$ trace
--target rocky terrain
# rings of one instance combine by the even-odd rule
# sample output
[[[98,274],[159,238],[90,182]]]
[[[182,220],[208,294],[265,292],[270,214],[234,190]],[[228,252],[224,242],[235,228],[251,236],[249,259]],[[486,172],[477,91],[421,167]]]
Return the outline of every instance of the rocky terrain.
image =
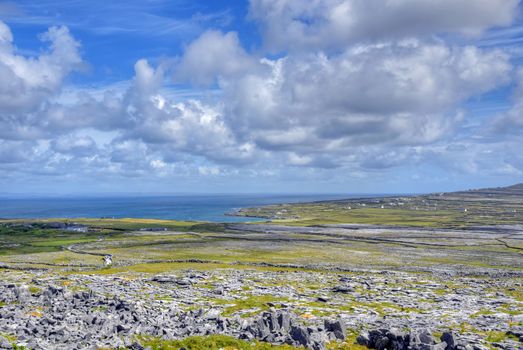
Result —
[[[276,344],[288,344],[314,349],[325,349],[328,343],[359,343],[378,349],[390,348],[395,341],[394,349],[451,349],[450,345],[457,349],[488,349],[493,346],[504,349],[522,349],[523,303],[520,299],[523,283],[495,278],[477,278],[441,276],[419,276],[403,273],[331,273],[308,271],[272,271],[221,269],[208,271],[189,270],[176,273],[148,276],[134,274],[120,275],[80,275],[50,276],[44,273],[8,272],[0,286],[0,335],[0,347],[9,348],[14,344],[32,349],[88,349],[124,347],[141,350],[140,339],[148,336],[163,339],[181,338],[194,335],[225,334],[244,340],[256,339]]]

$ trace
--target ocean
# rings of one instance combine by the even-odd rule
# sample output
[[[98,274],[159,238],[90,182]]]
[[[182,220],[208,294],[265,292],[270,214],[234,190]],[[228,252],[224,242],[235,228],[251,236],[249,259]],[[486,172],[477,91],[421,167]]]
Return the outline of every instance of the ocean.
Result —
[[[0,218],[99,218],[103,217],[116,218],[139,218],[185,220],[219,222],[237,222],[254,221],[257,219],[231,216],[225,215],[241,208],[273,204],[317,201],[361,197],[370,197],[370,195],[356,195],[310,194],[298,195],[238,194],[208,195],[194,194],[196,195],[142,196],[89,197],[37,198],[0,198]]]

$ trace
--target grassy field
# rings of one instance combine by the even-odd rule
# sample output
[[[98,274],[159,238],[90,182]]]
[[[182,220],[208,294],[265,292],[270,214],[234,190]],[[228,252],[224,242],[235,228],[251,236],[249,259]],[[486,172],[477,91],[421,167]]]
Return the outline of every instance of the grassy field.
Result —
[[[276,223],[284,223],[288,225],[302,226],[349,223],[360,224],[392,225],[418,227],[431,227],[448,228],[465,227],[481,225],[498,225],[523,224],[523,197],[519,194],[512,196],[504,192],[500,192],[470,191],[468,192],[402,197],[365,198],[307,203],[273,205],[251,208],[246,208],[239,211],[237,215],[267,218]]]
[[[190,337],[183,340],[166,341],[153,338],[141,338],[140,341],[144,346],[148,346],[155,350],[177,350],[181,349],[192,350],[274,350],[288,350],[305,349],[303,348],[298,348],[287,345],[272,345],[268,343],[260,342],[256,341],[250,342],[240,340],[230,337],[219,335],[204,337]],[[354,344],[353,336],[343,343],[333,342],[327,345],[327,350],[363,350],[368,348]]]
[[[519,272],[523,271],[523,237],[517,232],[482,232],[475,229],[476,225],[523,224],[523,205],[521,196],[497,195],[486,193],[465,192],[461,194],[447,194],[407,197],[371,198],[297,204],[286,204],[242,210],[242,215],[256,215],[274,219],[270,222],[239,225],[201,222],[126,218],[122,219],[104,219],[82,218],[74,219],[8,220],[0,221],[0,262],[17,267],[30,266],[54,271],[61,270],[71,273],[119,274],[126,273],[165,273],[188,268],[207,270],[219,268],[238,269],[297,269],[350,271],[355,269],[398,270],[420,273],[446,269],[481,273],[484,269]],[[384,226],[381,230],[372,229],[344,230],[338,226],[318,227],[326,224],[371,224]],[[58,223],[73,225],[85,225],[87,232],[77,232],[55,228]],[[104,267],[100,254],[113,255],[114,266]]]
[[[86,270],[86,264],[95,273],[149,272],[154,273],[173,271],[188,267],[206,269],[218,267],[239,268],[255,268],[301,266],[306,269],[374,269],[426,271],[434,267],[461,267],[498,269],[519,271],[523,269],[520,246],[522,241],[517,239],[505,240],[513,245],[508,247],[490,235],[475,235],[471,233],[441,233],[431,231],[421,236],[419,232],[388,230],[381,232],[352,231],[330,234],[317,231],[303,233],[295,232],[243,232],[212,224],[162,221],[160,227],[167,227],[168,231],[153,232],[140,230],[144,224],[160,224],[141,220],[124,219],[107,221],[74,220],[89,225],[93,232],[75,232],[43,228],[41,221],[33,222],[31,227],[9,223],[0,224],[0,252],[3,263],[20,265],[58,265],[54,268],[66,266],[68,270]],[[77,250],[95,254],[112,254],[115,264],[110,269],[103,269],[102,257],[68,250],[72,246]]]

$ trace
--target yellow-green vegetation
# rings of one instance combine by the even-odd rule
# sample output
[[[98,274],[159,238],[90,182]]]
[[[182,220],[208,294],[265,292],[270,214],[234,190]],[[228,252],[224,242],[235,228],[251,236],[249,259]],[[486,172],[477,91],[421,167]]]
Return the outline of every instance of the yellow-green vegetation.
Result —
[[[356,339],[360,332],[359,330],[352,329],[348,329],[346,338],[344,342],[332,342],[328,344],[327,345],[327,349],[330,350],[367,350],[369,349],[365,346],[360,345],[356,343]]]
[[[68,232],[59,230],[42,228],[29,228],[21,226],[19,227],[15,226],[11,227],[0,224],[0,255],[8,255],[60,251],[65,246],[78,243],[92,242],[97,240],[99,234],[90,233]]]
[[[474,327],[468,322],[464,322],[457,326],[458,331],[463,334],[468,332],[471,333],[479,334],[483,336],[484,340],[490,343],[496,343],[501,342],[507,339],[512,339],[518,341],[520,340],[515,336],[507,334],[505,331],[499,331],[495,330],[483,331]]]
[[[257,341],[248,342],[231,337],[222,335],[211,335],[209,336],[195,336],[186,338],[182,340],[171,340],[167,341],[151,337],[138,337],[138,341],[145,347],[150,347],[154,350],[179,350],[183,349],[190,350],[292,350],[305,349],[302,347],[294,347],[286,344],[280,345],[273,345],[268,343]],[[328,350],[363,350],[368,348],[354,344],[352,333],[345,342],[332,342],[326,345]]]
[[[25,220],[0,220],[0,255],[9,255],[60,251],[66,246],[83,243],[96,242],[101,237],[109,241],[121,239],[123,233],[135,230],[161,228],[178,232],[194,231],[199,232],[206,231],[211,232],[221,230],[221,225],[217,224],[185,221],[141,219],[96,219],[80,218],[72,220],[68,219],[53,218],[51,219]],[[89,232],[79,232],[53,228],[54,223],[85,225],[89,227]],[[145,236],[148,231],[143,231]],[[142,238],[143,242],[148,238]]]
[[[506,334],[506,332],[500,331],[487,331],[486,334],[485,340],[492,343],[499,342],[500,342],[508,338],[515,339],[513,340],[519,341],[519,339],[515,336]]]
[[[508,295],[512,297],[516,300],[520,302],[523,302],[523,289],[520,289],[513,288],[509,289],[506,289],[504,292]]]
[[[12,343],[16,342],[17,340],[18,339],[14,336],[6,333],[1,333],[0,331],[0,336],[4,337],[6,340]]]
[[[438,212],[410,211],[412,210],[394,209],[368,208],[345,210],[332,210],[320,209],[322,206],[303,206],[305,207],[293,208],[292,212],[297,219],[286,219],[274,220],[274,223],[283,223],[294,226],[310,226],[328,224],[340,224],[347,223],[372,224],[425,227],[449,226],[454,224],[459,221],[454,213],[444,211]]]
[[[31,252],[31,265],[58,270],[61,266],[40,266],[35,264],[70,265],[61,269],[69,272],[89,270],[96,274],[131,273],[160,273],[189,268],[202,269],[229,268],[286,269],[285,265],[300,266],[305,269],[323,270],[333,267],[344,269],[359,267],[378,269],[428,269],[442,265],[478,268],[522,270],[520,251],[496,239],[483,236],[466,238],[458,232],[450,234],[427,231],[421,239],[407,231],[393,230],[370,234],[358,231],[334,231],[324,235],[314,229],[272,232],[254,228],[244,232],[226,224],[165,220],[139,219],[81,219],[9,220],[0,221],[0,254],[5,256],[4,262],[18,264],[29,260],[23,256]],[[467,213],[458,209],[465,205],[461,201],[429,197],[389,198],[282,205],[251,209],[261,216],[277,213],[285,219],[274,222],[294,226],[308,226],[326,223],[365,223],[427,227],[450,227],[457,228],[485,221],[485,216],[505,218],[506,205],[502,202],[500,208],[481,201],[467,201]],[[89,226],[89,232],[75,232],[48,228],[57,223],[71,223]],[[114,265],[103,270],[101,256],[78,254],[74,251],[113,255]],[[267,263],[277,266],[252,266]],[[161,228],[167,231],[147,231]],[[511,218],[506,224],[520,219]],[[65,250],[72,245],[73,251]],[[438,291],[442,295],[447,291]],[[445,235],[445,240],[438,236]],[[486,215],[475,215],[480,212]]]
[[[27,348],[23,346],[20,346],[16,344],[17,340],[17,337],[14,336],[9,334],[4,333],[0,333],[0,337],[1,336],[7,340],[11,345],[13,350],[26,350]]]
[[[30,286],[29,285],[28,290],[31,294],[40,294],[42,290],[40,290],[42,289],[36,286]]]
[[[490,315],[495,314],[495,312],[491,310],[485,309],[481,309],[481,310],[475,313],[470,316],[472,318],[476,318],[485,315]]]
[[[503,304],[503,305],[496,310],[496,311],[507,314],[515,316],[523,314],[523,304],[519,305]]]
[[[259,268],[251,265],[269,263],[282,270],[285,265],[297,265],[313,269],[335,266],[341,268],[367,267],[377,269],[400,269],[438,266],[442,265],[519,270],[523,269],[519,257],[520,251],[492,238],[474,238],[465,245],[460,233],[442,240],[437,233],[427,232],[422,240],[406,231],[381,232],[373,236],[350,231],[326,235],[298,230],[275,234],[261,230],[253,234],[232,229],[226,224],[165,220],[139,219],[81,219],[9,220],[0,221],[0,255],[6,256],[4,262],[20,264],[27,260],[23,255],[32,253],[31,264],[77,265],[77,270],[91,269],[93,273],[107,274],[127,272],[150,273],[168,272],[186,268],[208,269],[221,268]],[[390,198],[373,199],[357,200],[270,206],[250,210],[262,216],[275,213],[287,219],[274,222],[294,226],[307,226],[325,223],[365,223],[427,227],[461,227],[481,221],[474,212],[483,212],[495,217],[507,209],[502,202],[501,209],[480,201],[467,202],[467,213],[458,210],[464,203],[425,197],[408,197],[394,200]],[[55,223],[71,223],[89,226],[89,232],[75,232],[47,228]],[[84,252],[114,255],[114,267],[102,269],[101,256],[81,254],[63,249],[71,247]],[[167,231],[147,231],[162,228]],[[193,263],[197,259],[204,263]]]
[[[266,218],[290,225],[305,226],[324,224],[353,223],[366,224],[411,226],[424,227],[458,227],[476,225],[519,224],[523,223],[523,218],[520,214],[523,210],[523,201],[507,192],[498,192],[473,191],[467,192],[432,195],[365,198],[305,203],[271,205],[260,207],[243,209],[239,215]]]
[[[297,348],[287,345],[272,345],[268,343],[260,342],[256,341],[252,342],[243,341],[232,337],[221,335],[212,335],[210,336],[195,336],[186,338],[182,340],[170,340],[168,341],[150,337],[139,337],[138,339],[141,344],[146,347],[150,347],[154,350],[178,350],[182,349],[191,350],[296,350]]]

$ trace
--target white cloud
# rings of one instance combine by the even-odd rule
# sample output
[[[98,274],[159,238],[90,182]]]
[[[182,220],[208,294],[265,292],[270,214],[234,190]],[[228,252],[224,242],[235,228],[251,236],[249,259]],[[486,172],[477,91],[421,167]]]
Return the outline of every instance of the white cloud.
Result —
[[[49,48],[37,57],[27,57],[16,54],[11,31],[4,23],[0,22],[0,138],[11,139],[37,139],[45,136],[48,122],[46,115],[49,111],[49,100],[60,91],[63,81],[69,73],[81,67],[82,61],[79,52],[79,44],[70,34],[66,27],[53,27],[41,36],[41,40],[49,43]]]
[[[442,33],[461,33],[467,35],[478,35],[490,27],[509,25],[516,16],[519,0],[336,0],[313,0],[304,2],[299,0],[251,0],[249,14],[261,27],[265,42],[269,49],[277,51],[281,50],[338,49],[355,43],[367,41],[397,39]]]
[[[98,151],[97,146],[94,140],[89,136],[82,136],[75,134],[68,134],[55,139],[51,142],[51,146],[53,150],[59,153],[72,155],[80,157],[92,155]]]
[[[241,162],[253,156],[253,147],[247,142],[237,143],[218,108],[209,106],[196,100],[190,100],[183,102],[172,101],[160,91],[162,76],[162,71],[153,69],[146,61],[140,61],[136,66],[136,76],[133,84],[127,92],[120,108],[125,113],[122,118],[128,119],[130,123],[122,132],[123,138],[139,139],[152,146],[164,148],[166,153],[171,152],[178,152],[205,157],[211,160],[226,162]]]
[[[41,40],[49,43],[49,50],[36,57],[26,57],[16,54],[12,41],[13,37],[9,29],[4,23],[0,23],[0,113],[4,120],[7,113],[33,112],[39,108],[49,97],[58,92],[64,79],[72,71],[81,67],[82,61],[78,49],[79,45],[70,34],[66,27],[53,27],[41,36]]]
[[[210,30],[201,35],[198,39],[192,42],[186,49],[183,57],[176,71],[176,79],[186,80],[198,85],[209,85],[215,82],[216,78],[224,77],[231,78],[241,75],[256,68],[256,61],[244,51],[235,32],[231,32],[224,34],[218,31]]]
[[[488,91],[509,82],[511,69],[508,56],[500,51],[482,51],[474,47],[449,47],[444,45],[411,41],[407,43],[373,45],[351,48],[339,54],[330,56],[323,54],[292,55],[276,60],[263,60],[266,69],[223,82],[225,114],[238,139],[254,141],[259,147],[271,150],[285,150],[313,152],[331,152],[356,146],[379,144],[414,145],[429,143],[448,136],[463,119],[463,115],[455,110],[459,105],[471,97]]]
[[[220,175],[221,173],[221,171],[219,167],[200,166],[199,168],[198,166],[198,170],[201,175],[207,176],[211,175],[213,176]]]

